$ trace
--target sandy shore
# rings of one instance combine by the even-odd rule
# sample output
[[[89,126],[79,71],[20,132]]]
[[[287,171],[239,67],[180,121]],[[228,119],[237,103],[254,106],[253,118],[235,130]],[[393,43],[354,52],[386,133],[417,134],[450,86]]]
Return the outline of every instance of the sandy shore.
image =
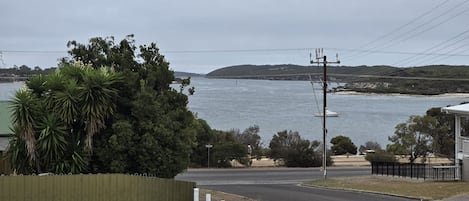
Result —
[[[350,167],[371,166],[370,162],[366,160],[364,155],[350,155],[348,156],[344,155],[341,155],[337,156],[331,156],[331,158],[333,162],[333,166],[338,167]],[[259,160],[254,159],[252,162],[252,166],[250,167],[280,167],[281,165],[277,162],[276,162],[269,158],[263,158]],[[426,161],[432,164],[444,164],[451,163],[451,161],[446,158],[432,157],[428,157]],[[407,163],[408,159],[405,157],[400,157],[398,160],[403,163]],[[245,167],[237,162],[236,164],[232,164],[236,167]]]
[[[390,93],[368,93],[352,91],[341,91],[339,92],[334,92],[331,94],[342,95],[353,95],[372,96],[405,96],[424,97],[434,97],[453,98],[469,98],[469,93],[448,93],[436,95],[420,95],[410,94]]]

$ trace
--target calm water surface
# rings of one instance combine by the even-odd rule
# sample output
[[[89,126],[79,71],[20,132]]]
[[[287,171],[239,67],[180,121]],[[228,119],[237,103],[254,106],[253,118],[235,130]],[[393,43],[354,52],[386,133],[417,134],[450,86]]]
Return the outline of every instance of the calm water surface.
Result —
[[[316,117],[312,114],[319,112],[317,107],[322,108],[321,90],[316,90],[318,99],[317,105],[310,82],[303,81],[238,80],[221,79],[192,78],[192,84],[196,89],[196,93],[189,97],[189,107],[198,117],[206,120],[212,128],[223,130],[236,129],[243,130],[252,125],[260,125],[260,134],[266,146],[274,134],[283,130],[298,131],[302,137],[312,140],[322,140],[322,118]],[[328,94],[328,109],[339,113],[339,117],[327,119],[328,141],[333,137],[339,135],[345,135],[350,137],[354,143],[358,146],[369,140],[376,141],[382,145],[388,144],[387,137],[393,134],[395,125],[406,121],[410,115],[423,115],[430,107],[441,107],[458,104],[469,98],[453,97],[410,96],[370,95],[350,95]],[[8,99],[13,96],[15,90],[21,87],[23,83],[0,83],[0,100]]]
[[[318,106],[322,111],[322,94],[320,90],[316,90],[316,95],[318,99],[317,105],[311,84],[305,81],[240,80],[193,78],[192,83],[196,89],[195,95],[191,96],[189,106],[191,110],[197,113],[198,117],[205,119],[215,129],[228,130],[234,128],[243,130],[251,125],[259,125],[261,137],[266,146],[274,134],[283,130],[298,131],[303,138],[322,140],[322,118],[312,115],[318,112]],[[339,113],[339,117],[327,118],[328,142],[333,137],[339,135],[347,135],[358,146],[369,140],[376,141],[382,145],[388,144],[387,137],[393,134],[395,125],[406,121],[410,115],[422,115],[430,108],[458,104],[469,99],[457,97],[433,97],[429,96],[353,95],[328,94],[328,109]]]

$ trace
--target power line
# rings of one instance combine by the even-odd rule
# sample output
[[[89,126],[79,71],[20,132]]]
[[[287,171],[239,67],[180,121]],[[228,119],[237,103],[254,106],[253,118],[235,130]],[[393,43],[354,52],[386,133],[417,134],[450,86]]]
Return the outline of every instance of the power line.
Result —
[[[440,56],[436,56],[432,58],[428,61],[424,62],[426,63],[430,63],[434,62],[438,60],[443,60],[438,58],[443,57],[444,57],[444,59],[448,58],[448,56],[444,55],[438,55]],[[465,43],[450,50],[446,51],[448,53],[453,52],[460,49],[468,46],[469,44],[469,42]],[[466,49],[462,51],[458,51],[462,53],[468,50],[469,49]]]
[[[446,19],[440,22],[439,23],[425,29],[421,31],[409,36],[405,38],[400,40],[399,43],[402,42],[406,41],[415,37],[431,30],[447,22],[448,22],[453,19],[469,11],[469,8],[467,8],[462,11],[453,15]],[[388,48],[397,44],[389,44],[388,46],[382,47],[384,48]],[[469,2],[469,1],[467,1],[463,3],[465,3]]]
[[[332,73],[328,73],[328,76],[335,77],[341,77],[364,78],[373,78],[392,79],[413,80],[417,80],[440,81],[469,81],[469,78],[449,78],[427,77],[420,77],[412,76],[414,77],[392,76],[383,76],[377,75],[355,74],[350,74]],[[322,73],[310,73],[304,72],[306,73],[302,73],[280,74],[274,74],[252,75],[230,76],[212,76],[210,77],[217,78],[255,78],[278,77],[284,77],[307,76],[320,76],[324,74]]]
[[[447,0],[439,4],[427,11],[416,17],[405,24],[398,27],[385,34],[380,36],[369,42],[361,46],[360,49],[365,48],[381,40],[383,40],[386,38],[387,38],[393,34],[405,28],[424,17],[430,14],[450,1],[451,0]],[[352,55],[351,56],[344,58],[346,59],[354,56],[356,55]]]
[[[427,25],[429,25],[432,23],[449,14],[453,12],[452,11],[456,10],[463,5],[469,2],[468,0],[466,0],[446,10],[442,13],[438,15],[437,16],[425,21],[421,24],[403,33],[396,36],[385,42],[380,45],[376,45],[371,48],[367,49],[370,50],[363,53],[358,56],[365,56],[373,53],[374,50],[385,49],[391,47],[415,37],[431,30],[469,11],[469,8],[464,9],[464,10],[453,15],[448,18],[444,19],[438,23],[416,33],[414,32],[422,28],[423,28]]]
[[[310,47],[300,47],[296,48],[290,48],[250,49],[211,49],[178,50],[161,51],[162,53],[167,54],[205,54],[222,53],[226,54],[239,53],[252,53],[287,52],[302,52],[307,53],[316,48]],[[430,52],[417,52],[403,51],[381,50],[353,49],[353,48],[328,47],[324,49],[343,52],[362,53],[384,54],[393,55],[400,55],[423,56],[435,56],[462,57],[469,57],[469,54],[453,53],[439,53],[434,51]],[[47,54],[68,53],[65,51],[58,51],[28,50],[0,50],[4,55],[9,54]],[[469,30],[465,31],[469,32]]]
[[[453,42],[448,45],[444,46],[442,46],[462,36],[467,33],[469,33],[469,29],[466,29],[466,30],[452,37],[451,38],[437,44],[421,52],[423,54],[417,54],[413,55],[394,63],[394,64],[391,65],[403,65],[411,61],[412,59],[420,57],[424,54],[429,53],[436,53],[446,48],[465,40],[468,38],[469,38],[469,35],[463,38]]]
[[[13,53],[26,54],[52,54],[63,53],[67,53],[67,51],[57,51],[37,50],[0,50],[0,52],[7,53]]]

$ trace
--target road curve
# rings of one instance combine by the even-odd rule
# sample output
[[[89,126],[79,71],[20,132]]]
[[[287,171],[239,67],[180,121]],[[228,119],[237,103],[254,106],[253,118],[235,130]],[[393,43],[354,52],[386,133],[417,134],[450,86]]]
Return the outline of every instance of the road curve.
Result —
[[[307,187],[289,184],[277,184],[271,185],[265,184],[257,185],[227,185],[205,186],[201,186],[203,188],[241,195],[261,201],[408,201],[409,199],[397,197],[374,194],[357,192],[324,189],[322,188]]]
[[[246,196],[261,201],[309,201],[314,200],[329,201],[346,201],[379,200],[402,201],[411,199],[373,194],[317,188],[300,186],[299,183],[318,179],[322,179],[322,173],[319,168],[256,168],[246,169],[193,169],[181,174],[176,177],[177,180],[191,181],[196,182],[199,187],[209,189]],[[350,176],[369,175],[371,171],[370,168],[330,168],[328,171],[328,178],[337,177]]]

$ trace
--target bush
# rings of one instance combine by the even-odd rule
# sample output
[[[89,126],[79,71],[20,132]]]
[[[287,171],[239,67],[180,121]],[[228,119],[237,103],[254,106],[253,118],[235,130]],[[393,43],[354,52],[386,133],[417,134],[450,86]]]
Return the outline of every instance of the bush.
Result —
[[[331,148],[333,154],[335,155],[352,154],[356,154],[357,152],[357,148],[354,144],[349,137],[344,136],[340,135],[333,138],[332,138],[330,142],[334,145]]]
[[[317,167],[322,165],[322,153],[320,149],[321,144],[317,141],[311,141],[304,139],[302,139],[298,132],[287,131],[285,130],[274,135],[269,145],[270,150],[269,153],[269,157],[275,160],[282,159],[287,167]],[[327,161],[327,165],[333,164],[329,154],[328,154]]]
[[[390,152],[387,152],[383,150],[376,150],[376,152],[374,153],[368,153],[365,157],[366,160],[372,162],[397,162],[397,159],[396,159],[394,154]]]

